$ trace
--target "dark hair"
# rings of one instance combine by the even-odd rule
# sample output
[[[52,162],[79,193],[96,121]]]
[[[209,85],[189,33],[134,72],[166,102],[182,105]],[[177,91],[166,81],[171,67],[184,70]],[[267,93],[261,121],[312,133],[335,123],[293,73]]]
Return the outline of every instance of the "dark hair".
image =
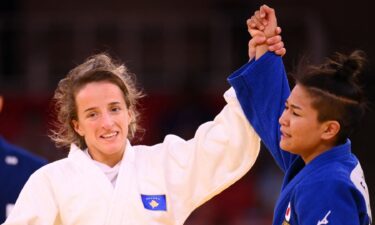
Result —
[[[129,126],[128,138],[133,139],[138,128],[139,113],[136,107],[139,100],[143,95],[136,87],[133,75],[129,72],[124,64],[119,63],[115,63],[111,57],[105,54],[100,54],[92,56],[69,72],[65,78],[60,81],[54,95],[55,108],[57,113],[57,121],[53,130],[52,128],[50,137],[58,147],[68,147],[72,142],[82,149],[87,147],[84,138],[75,132],[72,124],[72,120],[77,120],[77,108],[75,100],[76,95],[86,84],[94,82],[106,81],[118,86],[123,94],[126,105],[132,117]]]
[[[358,75],[362,73],[366,61],[366,57],[363,51],[357,50],[348,55],[339,53],[335,53],[331,58],[327,58],[323,64],[316,66],[312,65],[300,64],[296,73],[292,75],[295,78],[296,84],[303,86],[311,96],[313,100],[312,106],[318,111],[318,121],[323,122],[329,120],[335,120],[339,122],[340,126],[340,130],[337,136],[337,144],[344,143],[348,137],[359,123],[365,112],[365,102],[362,89],[358,83]]]

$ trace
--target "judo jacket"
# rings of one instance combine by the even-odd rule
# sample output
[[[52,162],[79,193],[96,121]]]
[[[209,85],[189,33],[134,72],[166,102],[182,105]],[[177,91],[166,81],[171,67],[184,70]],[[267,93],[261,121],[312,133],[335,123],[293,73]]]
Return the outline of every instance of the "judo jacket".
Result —
[[[319,155],[306,165],[301,157],[282,150],[279,146],[280,134],[280,126],[278,120],[284,109],[285,102],[290,93],[287,77],[281,58],[273,53],[268,52],[255,61],[251,61],[235,72],[228,78],[236,93],[242,107],[248,119],[279,166],[285,174],[281,192],[274,211],[273,225],[321,225],[325,224],[356,225],[371,225],[371,214],[368,189],[361,166],[358,160],[351,152],[351,143],[349,139],[345,144],[337,146]]]
[[[120,167],[115,188],[104,174],[83,151],[76,146],[72,144],[68,157],[45,166],[31,176],[21,193],[12,212],[4,225],[54,225],[60,224],[68,225],[182,225],[193,210],[225,189],[246,174],[254,163],[258,155],[260,146],[260,139],[246,119],[232,88],[224,94],[227,103],[214,120],[203,124],[198,128],[193,139],[185,140],[173,135],[167,135],[162,143],[151,146],[138,145],[132,147],[128,141]]]

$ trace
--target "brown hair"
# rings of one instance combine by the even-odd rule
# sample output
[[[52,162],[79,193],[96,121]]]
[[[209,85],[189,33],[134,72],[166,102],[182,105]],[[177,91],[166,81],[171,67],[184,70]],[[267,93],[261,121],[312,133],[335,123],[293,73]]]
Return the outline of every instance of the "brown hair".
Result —
[[[136,108],[139,98],[143,97],[142,92],[136,89],[134,76],[129,72],[124,64],[117,64],[109,55],[102,53],[90,57],[83,63],[77,66],[69,72],[65,78],[60,81],[55,91],[53,99],[55,104],[55,108],[57,116],[57,120],[54,126],[51,130],[50,138],[54,141],[57,147],[69,147],[72,142],[82,149],[87,147],[87,146],[83,137],[76,133],[73,127],[72,120],[78,120],[77,115],[77,108],[75,100],[76,94],[87,84],[93,82],[107,81],[119,87],[123,94],[125,102],[131,116],[132,120],[130,120],[128,138],[133,139],[138,127],[137,123],[139,118],[139,113]]]
[[[299,65],[297,72],[293,75],[297,84],[302,85],[308,92],[313,99],[312,105],[318,112],[318,121],[337,120],[340,124],[340,130],[337,137],[337,144],[344,143],[348,137],[359,123],[365,111],[366,106],[362,89],[358,83],[358,75],[362,73],[366,59],[364,52],[357,50],[348,55],[337,53],[332,57],[327,59],[323,64],[316,66],[307,66],[304,64]]]

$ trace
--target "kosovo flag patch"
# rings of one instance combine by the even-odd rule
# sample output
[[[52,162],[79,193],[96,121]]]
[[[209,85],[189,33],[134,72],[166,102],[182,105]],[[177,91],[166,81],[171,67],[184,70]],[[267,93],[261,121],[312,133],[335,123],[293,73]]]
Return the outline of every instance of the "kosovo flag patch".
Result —
[[[141,196],[144,207],[145,208],[149,210],[158,211],[165,211],[167,210],[166,203],[166,196],[164,195],[145,195],[141,194]]]

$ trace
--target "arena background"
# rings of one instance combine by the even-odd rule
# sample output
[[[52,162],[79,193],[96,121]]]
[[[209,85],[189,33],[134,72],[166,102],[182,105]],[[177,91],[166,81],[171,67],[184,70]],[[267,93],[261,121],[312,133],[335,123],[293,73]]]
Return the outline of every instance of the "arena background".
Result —
[[[56,149],[46,135],[53,115],[50,106],[51,97],[58,82],[68,71],[91,54],[105,51],[126,63],[131,71],[137,75],[138,83],[147,95],[142,101],[142,125],[146,130],[137,143],[150,144],[159,143],[168,132],[190,139],[197,126],[215,116],[224,104],[222,94],[229,86],[225,79],[230,73],[247,61],[247,43],[249,39],[245,21],[263,2],[276,9],[279,23],[283,30],[282,34],[287,48],[287,55],[283,58],[289,72],[302,55],[309,54],[313,62],[319,62],[335,51],[347,52],[356,49],[367,51],[370,63],[362,80],[369,100],[369,109],[359,129],[352,137],[353,151],[361,161],[370,191],[373,213],[375,197],[374,151],[375,99],[375,51],[374,12],[369,0],[346,1],[330,0],[299,1],[295,0],[274,1],[242,0],[139,0],[135,1],[121,0],[67,0],[63,1],[49,0],[0,0],[0,90],[5,98],[5,108],[0,117],[0,133],[14,143],[18,144],[52,161],[62,158],[67,154],[66,150]],[[279,191],[282,175],[266,151],[262,151],[254,168],[241,180],[192,214],[186,224],[191,225],[205,224],[226,225],[271,224],[273,207]]]

